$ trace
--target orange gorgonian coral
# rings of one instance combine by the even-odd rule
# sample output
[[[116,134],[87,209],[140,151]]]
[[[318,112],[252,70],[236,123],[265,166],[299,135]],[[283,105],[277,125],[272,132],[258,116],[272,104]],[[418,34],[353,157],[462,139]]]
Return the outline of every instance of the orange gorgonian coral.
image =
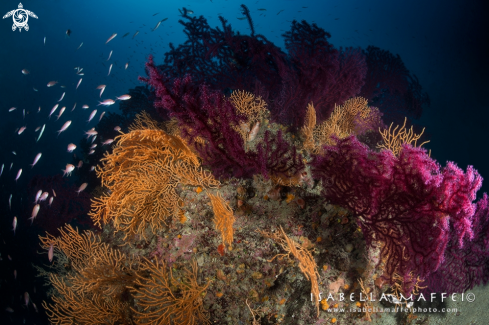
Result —
[[[203,308],[203,299],[205,295],[205,291],[211,282],[209,282],[204,285],[199,285],[197,278],[197,263],[193,260],[191,270],[185,269],[176,277],[171,269],[168,270],[166,264],[152,263],[146,259],[141,265],[140,272],[132,290],[135,296],[135,301],[140,308],[132,309],[136,314],[135,317],[138,324],[147,324],[151,325],[168,324],[183,324],[187,325],[206,324],[210,324],[209,318]]]
[[[108,189],[110,194],[94,199],[92,205],[91,216],[97,226],[111,222],[117,231],[121,231],[125,234],[124,238],[138,234],[146,238],[146,229],[153,233],[168,225],[168,220],[173,216],[180,216],[183,203],[175,191],[175,187],[180,183],[193,186],[200,186],[206,188],[214,188],[220,184],[212,175],[201,168],[199,160],[180,137],[170,135],[161,130],[156,129],[153,124],[150,129],[138,129],[116,137],[117,143],[112,153],[106,154],[102,160],[102,166],[96,169],[98,175],[101,179],[102,185]]]
[[[224,199],[219,195],[215,195],[208,193],[209,198],[210,198],[213,210],[215,216],[214,221],[216,227],[221,233],[223,239],[223,243],[231,246],[233,239],[233,224],[235,220],[233,211],[232,210]]]

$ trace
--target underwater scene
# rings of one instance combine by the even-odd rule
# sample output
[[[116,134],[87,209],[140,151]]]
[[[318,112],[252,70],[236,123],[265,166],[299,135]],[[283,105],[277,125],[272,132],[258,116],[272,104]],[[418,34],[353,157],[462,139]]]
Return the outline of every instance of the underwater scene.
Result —
[[[0,324],[220,325],[431,324],[489,324],[489,196],[489,158],[487,147],[489,124],[489,35],[488,10],[486,1],[232,0],[145,0],[139,1],[5,0],[0,3],[0,229]]]

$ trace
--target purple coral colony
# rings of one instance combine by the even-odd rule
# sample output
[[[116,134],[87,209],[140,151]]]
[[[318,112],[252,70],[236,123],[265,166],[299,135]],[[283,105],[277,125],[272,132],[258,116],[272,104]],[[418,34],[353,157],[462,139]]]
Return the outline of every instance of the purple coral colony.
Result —
[[[236,33],[222,16],[221,27],[211,28],[203,16],[193,17],[183,8],[181,21],[188,41],[168,51],[161,66],[150,56],[146,65],[147,77],[139,77],[145,85],[130,91],[133,100],[121,103],[122,114],[110,114],[96,127],[102,138],[112,138],[114,125],[121,125],[123,133],[104,157],[92,155],[85,159],[103,162],[90,184],[101,184],[91,191],[92,204],[86,192],[69,196],[61,178],[35,178],[30,185],[32,194],[49,183],[59,195],[57,206],[66,223],[76,217],[79,225],[88,209],[96,226],[94,238],[85,233],[84,242],[99,243],[103,253],[85,253],[92,259],[108,256],[112,264],[93,278],[94,268],[73,265],[62,268],[59,263],[70,263],[70,249],[63,250],[59,238],[76,238],[68,229],[45,228],[49,234],[41,238],[44,249],[53,251],[58,277],[44,273],[57,290],[54,301],[44,304],[53,323],[78,316],[76,308],[89,314],[99,307],[108,324],[357,324],[372,322],[383,316],[362,307],[392,306],[392,300],[378,301],[382,295],[424,297],[437,292],[461,293],[489,281],[489,200],[487,194],[475,201],[483,179],[470,165],[465,172],[449,161],[443,168],[424,149],[410,142],[400,144],[397,152],[378,145],[386,140],[378,130],[420,117],[429,100],[415,77],[405,67],[400,57],[375,47],[338,49],[328,42],[330,35],[315,24],[294,21],[284,36],[286,53],[255,31],[247,6],[241,6],[251,29],[249,36]],[[121,202],[137,192],[115,198],[122,191],[109,181],[118,168],[127,168],[126,178],[154,177],[164,195],[148,182],[144,201]],[[88,306],[70,294],[70,280],[114,297],[103,301],[94,293],[93,304]],[[355,100],[368,102],[364,116],[343,114]],[[183,176],[157,176],[182,168],[194,176],[190,182]],[[166,139],[168,149],[147,143],[155,136]],[[339,115],[334,131],[318,127],[334,118]],[[139,132],[138,142],[123,144],[130,132]],[[332,308],[357,308],[355,312],[333,313]],[[125,162],[113,163],[115,153],[128,156]],[[165,161],[170,167],[155,167],[151,159]],[[376,297],[376,301],[360,301],[360,297]],[[355,299],[340,300],[340,293]],[[134,189],[146,186],[134,181]]]

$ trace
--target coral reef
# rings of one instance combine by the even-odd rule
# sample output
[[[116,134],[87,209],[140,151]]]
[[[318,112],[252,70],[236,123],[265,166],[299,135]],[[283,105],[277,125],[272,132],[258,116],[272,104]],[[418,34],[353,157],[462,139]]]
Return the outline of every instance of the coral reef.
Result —
[[[148,86],[135,89],[132,94],[149,112],[139,112],[133,104],[123,107],[124,117],[107,116],[106,125],[121,120],[125,125],[96,170],[101,186],[92,189],[92,208],[89,214],[100,230],[80,233],[69,225],[59,230],[59,237],[52,234],[41,237],[41,246],[54,256],[53,265],[39,271],[54,288],[50,303],[43,303],[53,324],[301,324],[364,324],[383,316],[369,308],[397,303],[404,295],[419,295],[437,291],[461,292],[489,281],[489,196],[474,202],[483,178],[470,165],[465,172],[449,161],[444,168],[416,144],[420,135],[404,127],[386,130],[385,122],[402,116],[417,117],[429,99],[399,58],[377,48],[336,50],[328,41],[330,35],[314,24],[292,22],[291,30],[285,34],[287,54],[255,31],[248,8],[242,4],[243,13],[249,23],[252,35],[236,34],[221,16],[222,29],[209,27],[205,18],[190,16],[185,8],[181,11],[188,41],[166,53],[164,65],[157,66],[150,55],[146,67],[147,77],[139,77]],[[390,294],[390,301],[360,298],[384,296]],[[413,314],[398,316],[408,323]],[[336,312],[341,307],[352,312]]]

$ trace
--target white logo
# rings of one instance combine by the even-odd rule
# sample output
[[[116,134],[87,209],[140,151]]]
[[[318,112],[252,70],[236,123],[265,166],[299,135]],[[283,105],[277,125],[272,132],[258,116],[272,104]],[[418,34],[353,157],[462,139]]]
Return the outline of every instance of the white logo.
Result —
[[[7,18],[11,16],[13,17],[13,21],[12,30],[15,31],[17,27],[18,28],[20,33],[23,27],[27,32],[29,29],[29,27],[27,23],[28,19],[28,16],[30,16],[37,19],[38,17],[33,12],[26,10],[23,9],[23,6],[20,2],[17,9],[9,12],[3,16],[3,19]]]

